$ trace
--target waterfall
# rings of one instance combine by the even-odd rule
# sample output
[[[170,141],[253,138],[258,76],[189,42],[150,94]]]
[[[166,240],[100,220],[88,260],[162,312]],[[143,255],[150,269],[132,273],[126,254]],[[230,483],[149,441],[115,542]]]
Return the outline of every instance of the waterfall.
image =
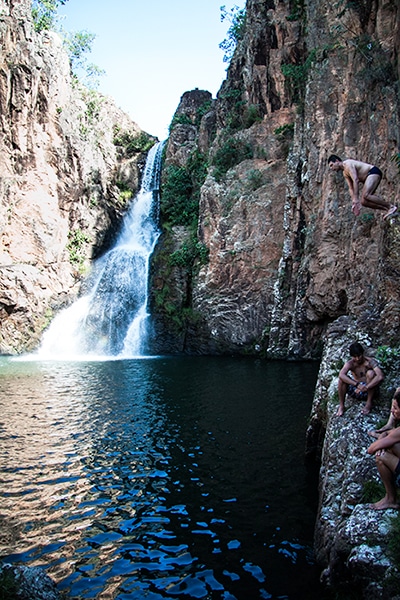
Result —
[[[48,358],[63,357],[73,358],[85,356],[110,356],[127,357],[143,355],[146,342],[146,326],[149,314],[147,313],[149,260],[159,236],[159,231],[157,223],[160,175],[163,141],[151,148],[147,158],[141,188],[124,220],[123,227],[114,247],[94,263],[90,281],[89,291],[72,305],[57,315],[44,335],[38,353],[40,357]]]

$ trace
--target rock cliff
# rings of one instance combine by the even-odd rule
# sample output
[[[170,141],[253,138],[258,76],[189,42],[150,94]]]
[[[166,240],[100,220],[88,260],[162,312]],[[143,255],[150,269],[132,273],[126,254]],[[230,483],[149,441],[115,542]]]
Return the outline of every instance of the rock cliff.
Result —
[[[58,36],[51,32],[36,33],[31,20],[29,0],[0,0],[0,239],[0,352],[13,354],[32,349],[37,345],[42,331],[54,312],[77,295],[82,276],[91,259],[106,249],[113,237],[126,207],[125,197],[133,194],[137,189],[142,157],[139,151],[130,151],[129,143],[143,133],[131,119],[115,106],[112,100],[82,86],[71,74],[69,59]]]
[[[347,359],[349,345],[355,340],[359,340],[370,355],[375,354],[370,337],[361,330],[357,321],[344,315],[328,327],[307,435],[306,450],[311,460],[317,459],[320,465],[319,486],[319,504],[315,532],[315,548],[316,558],[322,570],[321,579],[325,585],[345,595],[365,600],[393,600],[399,598],[400,580],[400,565],[398,561],[398,510],[379,511],[372,509],[370,505],[384,496],[384,490],[379,478],[374,458],[367,454],[367,449],[374,439],[367,433],[386,423],[389,415],[390,399],[398,383],[398,358],[384,365],[385,379],[380,390],[380,397],[375,402],[373,411],[367,417],[361,414],[362,402],[346,397],[344,416],[336,417],[338,405],[337,383],[339,370]]]
[[[363,598],[394,598],[393,585],[398,585],[398,572],[386,550],[392,515],[372,513],[364,499],[363,482],[376,479],[373,461],[364,454],[369,441],[367,431],[380,415],[386,416],[392,388],[398,384],[398,370],[387,375],[381,401],[372,416],[360,420],[358,406],[350,403],[342,420],[335,418],[335,365],[355,338],[372,347],[400,345],[400,237],[399,216],[384,221],[380,213],[364,208],[359,218],[353,217],[349,194],[341,175],[328,173],[327,158],[331,153],[375,163],[385,172],[380,189],[385,198],[399,202],[399,171],[393,157],[399,150],[399,80],[400,3],[374,0],[304,2],[300,0],[248,0],[246,18],[227,76],[215,101],[204,89],[184,93],[173,120],[165,158],[161,210],[163,232],[152,262],[151,299],[154,329],[153,348],[157,352],[216,353],[257,353],[272,358],[323,358],[307,438],[307,454],[321,455],[320,505],[316,531],[316,554],[328,585],[352,584]],[[53,312],[76,297],[85,267],[110,245],[125,208],[124,199],[138,187],[142,154],[132,140],[142,132],[108,99],[82,87],[71,77],[69,61],[56,34],[35,32],[29,18],[29,0],[0,0],[0,192],[0,293],[1,353],[17,353],[34,348]]]
[[[321,460],[320,501],[315,538],[316,556],[326,584],[365,599],[395,598],[399,587],[399,572],[388,549],[393,526],[394,511],[379,513],[369,508],[364,485],[379,480],[373,460],[365,452],[371,440],[367,432],[388,415],[391,395],[398,382],[399,366],[387,373],[380,400],[371,416],[361,418],[358,403],[349,404],[343,419],[336,419],[338,362],[347,356],[349,344],[356,339],[373,349],[385,344],[398,349],[400,341],[400,217],[382,220],[382,213],[364,208],[357,219],[352,213],[349,192],[342,176],[328,172],[327,159],[331,153],[375,163],[385,172],[379,190],[388,201],[400,203],[398,167],[393,159],[399,151],[399,75],[400,4],[381,1],[331,2],[297,2],[248,0],[246,25],[218,97],[198,120],[204,98],[198,89],[183,95],[171,127],[166,163],[195,175],[191,160],[195,152],[204,156],[208,168],[199,192],[197,244],[207,249],[207,259],[192,252],[190,260],[177,261],[193,232],[181,224],[166,227],[153,261],[152,304],[156,336],[153,344],[157,350],[196,353],[257,352],[271,358],[322,358],[321,367],[307,439],[307,454]],[[165,187],[171,185],[166,171]]]
[[[327,326],[343,314],[356,318],[378,343],[398,343],[400,334],[399,220],[383,220],[380,212],[364,208],[359,218],[352,216],[350,197],[342,175],[329,173],[326,160],[332,152],[378,164],[385,173],[379,190],[388,201],[399,200],[399,172],[392,158],[398,150],[399,114],[398,79],[399,8],[396,3],[360,1],[331,3],[324,1],[315,3],[263,0],[248,0],[246,26],[218,96],[200,122],[182,120],[189,97],[183,96],[171,129],[166,161],[181,166],[195,148],[206,156],[208,171],[201,189],[197,240],[208,248],[208,261],[191,270],[190,308],[193,314],[189,321],[182,316],[188,296],[178,285],[187,286],[187,266],[174,268],[176,286],[155,275],[157,295],[166,285],[176,313],[182,317],[180,328],[170,322],[168,333],[176,338],[176,350],[187,352],[261,352],[270,357],[320,357]],[[165,322],[165,302],[159,308],[155,297],[153,304],[156,323]],[[162,242],[177,250],[172,235],[167,231]]]

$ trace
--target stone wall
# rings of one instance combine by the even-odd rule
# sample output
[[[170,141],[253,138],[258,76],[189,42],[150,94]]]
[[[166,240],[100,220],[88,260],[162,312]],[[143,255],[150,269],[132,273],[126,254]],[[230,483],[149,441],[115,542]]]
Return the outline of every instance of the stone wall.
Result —
[[[112,101],[80,85],[71,74],[69,60],[58,35],[51,32],[35,33],[30,17],[30,1],[1,0],[0,5],[0,306],[0,352],[13,354],[33,349],[38,343],[43,329],[57,310],[77,295],[83,274],[89,267],[91,259],[103,251],[112,241],[126,206],[120,199],[120,192],[116,184],[121,182],[134,193],[138,186],[140,167],[139,155],[127,156],[125,149],[114,143],[115,127],[134,136],[141,131]]]
[[[388,201],[400,201],[398,168],[392,159],[398,148],[399,123],[398,70],[399,17],[397,4],[384,2],[329,3],[301,3],[249,0],[247,4],[247,25],[212,109],[205,119],[216,122],[216,131],[204,141],[202,126],[191,129],[191,147],[206,148],[209,172],[201,191],[198,239],[209,249],[209,262],[192,272],[191,307],[197,318],[181,335],[175,349],[186,352],[259,352],[268,357],[320,357],[327,326],[343,314],[353,317],[379,343],[399,344],[400,325],[400,234],[398,217],[384,221],[381,212],[365,208],[357,219],[352,213],[350,196],[342,175],[328,171],[327,158],[332,152],[378,164],[385,173],[379,190]],[[182,147],[176,143],[177,130],[173,127],[168,147],[169,160],[182,160]],[[222,155],[235,154],[230,167],[217,177]],[[170,299],[179,307],[180,298],[187,297],[172,287]]]

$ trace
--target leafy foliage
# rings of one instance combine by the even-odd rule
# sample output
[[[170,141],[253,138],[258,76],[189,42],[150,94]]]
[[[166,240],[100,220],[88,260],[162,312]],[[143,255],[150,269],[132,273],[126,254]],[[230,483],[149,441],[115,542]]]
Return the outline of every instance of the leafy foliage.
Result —
[[[220,7],[221,15],[221,22],[227,20],[230,24],[227,34],[227,37],[218,45],[224,52],[223,62],[230,62],[238,42],[243,39],[246,23],[246,13],[245,9],[241,9],[236,5],[228,11],[225,5]]]
[[[32,0],[32,14],[35,30],[38,32],[53,29],[55,25],[57,9],[59,5],[64,5],[68,0]]]
[[[192,269],[195,262],[198,261],[198,265],[206,264],[208,260],[209,251],[206,246],[198,241],[196,235],[192,235],[188,241],[184,242],[180,248],[171,254],[170,260],[172,265],[180,266],[181,268]]]
[[[85,258],[84,253],[84,246],[91,242],[90,237],[84,232],[80,229],[76,229],[69,232],[68,237],[69,241],[67,245],[67,250],[69,251],[70,259],[71,264],[75,265],[82,271]]]
[[[382,345],[377,348],[376,357],[380,364],[383,370],[387,372],[390,371],[397,372],[399,367],[400,359],[400,348],[393,348],[387,345]]]
[[[229,138],[216,152],[213,158],[212,163],[214,167],[213,174],[216,179],[219,183],[230,169],[244,160],[253,158],[253,149],[249,143],[237,138]]]
[[[316,55],[316,50],[312,50],[304,62],[300,64],[281,64],[281,71],[285,77],[289,93],[293,103],[301,106],[303,104],[305,89],[310,68],[312,63],[315,59]]]
[[[186,167],[180,167],[171,165],[166,168],[165,172],[166,180],[162,187],[161,201],[160,206],[162,219],[172,225],[191,225],[192,221],[198,216],[198,205],[192,196],[193,186],[190,174]]]
[[[114,137],[113,141],[114,145],[122,147],[127,157],[131,158],[134,154],[142,152],[148,152],[155,143],[155,139],[145,132],[142,131],[138,133],[132,133],[128,131],[121,131],[117,125],[114,130]]]
[[[200,189],[204,181],[207,174],[207,163],[204,156],[198,151],[194,151],[190,157],[185,167],[181,167],[174,165],[170,165],[165,169],[163,180],[160,206],[161,212],[161,218],[163,223],[171,226],[178,225],[190,226],[196,229],[197,225],[200,194]]]

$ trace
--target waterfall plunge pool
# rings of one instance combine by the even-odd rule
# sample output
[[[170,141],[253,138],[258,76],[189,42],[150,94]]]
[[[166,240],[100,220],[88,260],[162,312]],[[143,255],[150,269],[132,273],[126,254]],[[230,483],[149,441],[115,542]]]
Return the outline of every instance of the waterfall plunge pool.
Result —
[[[312,550],[316,503],[316,480],[304,464],[305,435],[318,369],[317,363],[266,361],[250,358],[199,358],[145,357],[133,360],[73,361],[52,361],[0,359],[0,453],[2,485],[0,491],[1,532],[0,537],[1,559],[6,562],[43,567],[68,597],[128,600],[190,598],[251,600],[261,598],[312,600],[322,597]]]

